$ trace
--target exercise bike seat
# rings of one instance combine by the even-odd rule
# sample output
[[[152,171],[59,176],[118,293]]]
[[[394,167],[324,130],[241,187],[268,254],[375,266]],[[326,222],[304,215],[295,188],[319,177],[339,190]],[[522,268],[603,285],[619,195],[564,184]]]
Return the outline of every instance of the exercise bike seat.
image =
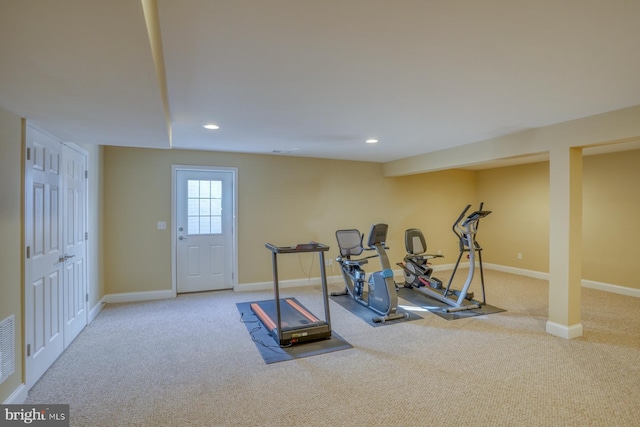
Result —
[[[420,255],[426,252],[426,242],[423,234],[420,229],[414,228],[405,230],[405,247],[408,254],[415,255]]]
[[[364,248],[362,244],[363,236],[357,229],[347,229],[345,230],[340,230],[336,231],[336,237],[339,247],[341,257],[347,258],[351,256],[360,256],[364,250]]]
[[[368,250],[363,247],[362,243],[364,235],[360,233],[358,229],[347,229],[345,230],[340,230],[336,231],[336,236],[340,252],[339,260],[343,262],[346,265],[357,265],[359,266],[368,263],[368,259],[377,257],[379,255],[375,255],[357,259],[351,259],[352,256],[358,256],[362,254],[364,250]]]
[[[416,259],[430,259],[439,257],[443,257],[440,255],[426,254],[427,246],[426,241],[423,234],[420,229],[414,228],[405,230],[405,247],[409,258]]]

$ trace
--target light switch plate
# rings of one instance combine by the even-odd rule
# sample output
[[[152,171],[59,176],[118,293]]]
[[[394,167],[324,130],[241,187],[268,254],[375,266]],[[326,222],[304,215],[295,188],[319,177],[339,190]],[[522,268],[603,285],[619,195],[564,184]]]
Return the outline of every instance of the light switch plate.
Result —
[[[157,224],[157,228],[158,230],[162,230],[166,229],[166,222],[164,221],[158,221]]]

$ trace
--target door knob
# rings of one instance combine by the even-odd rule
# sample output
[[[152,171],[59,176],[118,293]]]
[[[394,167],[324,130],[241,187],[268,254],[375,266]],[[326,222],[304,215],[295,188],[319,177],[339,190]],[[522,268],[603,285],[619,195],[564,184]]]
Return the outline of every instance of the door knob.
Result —
[[[187,238],[182,236],[179,236],[179,240],[187,240]]]
[[[75,257],[75,255],[71,255],[65,254],[64,255],[60,255],[58,259],[58,263],[60,263],[64,262],[69,259]]]

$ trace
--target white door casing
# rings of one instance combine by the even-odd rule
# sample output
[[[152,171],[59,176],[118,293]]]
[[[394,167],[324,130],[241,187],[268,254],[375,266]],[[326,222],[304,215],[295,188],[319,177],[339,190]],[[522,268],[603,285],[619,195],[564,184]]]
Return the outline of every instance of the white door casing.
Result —
[[[29,126],[26,129],[25,205],[25,245],[27,249],[25,264],[25,343],[27,347],[25,355],[26,384],[29,388],[33,385],[84,327],[87,322],[86,246],[85,238],[87,212],[86,197],[86,155]]]
[[[235,276],[235,189],[236,169],[218,169],[186,166],[180,167],[174,166],[174,218],[172,222],[175,242],[174,260],[177,293],[205,291],[234,288]]]

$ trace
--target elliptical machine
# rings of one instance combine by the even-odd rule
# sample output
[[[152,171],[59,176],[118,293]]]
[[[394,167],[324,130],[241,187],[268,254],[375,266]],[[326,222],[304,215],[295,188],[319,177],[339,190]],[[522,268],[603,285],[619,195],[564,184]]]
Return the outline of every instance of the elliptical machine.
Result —
[[[396,285],[394,281],[394,276],[385,249],[388,224],[374,224],[371,228],[366,249],[362,244],[364,236],[356,229],[336,230],[336,236],[341,255],[336,260],[340,265],[346,286],[344,291],[331,293],[332,296],[349,295],[356,301],[381,315],[372,318],[375,323],[399,319],[408,317],[408,315],[397,313],[398,298]],[[379,258],[382,270],[370,274],[367,282],[365,272],[362,268],[371,258]],[[360,256],[364,250],[375,250],[377,254],[353,260],[351,256]]]
[[[405,243],[407,254],[404,259],[404,263],[398,263],[403,269],[405,273],[405,287],[413,288],[422,293],[445,303],[449,306],[441,309],[446,312],[452,312],[477,309],[486,304],[481,252],[482,248],[475,239],[480,219],[489,215],[492,211],[484,211],[482,202],[477,211],[465,216],[471,205],[467,205],[454,223],[452,229],[459,240],[459,255],[451,276],[445,289],[440,280],[431,277],[432,269],[428,265],[428,259],[439,257],[435,255],[425,255],[426,245],[422,232],[418,229],[409,229],[405,231]],[[467,278],[461,290],[452,289],[451,285],[458,268],[462,256],[466,251],[469,255],[470,266]],[[476,252],[478,257],[481,277],[482,302],[473,299],[474,294],[469,292],[469,288],[473,279],[475,271],[475,262]]]

